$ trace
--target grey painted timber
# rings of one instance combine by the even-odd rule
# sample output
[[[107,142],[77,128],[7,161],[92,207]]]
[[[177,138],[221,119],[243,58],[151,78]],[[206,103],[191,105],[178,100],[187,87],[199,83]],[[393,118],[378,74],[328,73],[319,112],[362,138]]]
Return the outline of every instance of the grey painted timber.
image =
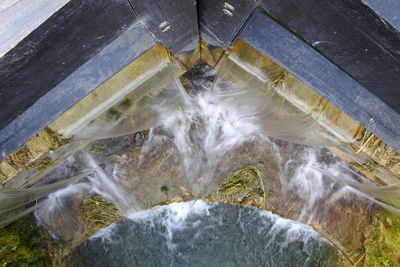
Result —
[[[199,0],[199,15],[200,19],[199,24],[201,35],[207,44],[218,47],[226,48],[231,45],[237,34],[259,1],[254,0],[231,0],[227,1],[223,0]]]
[[[183,1],[169,0],[154,0],[150,1],[136,0],[129,0],[138,18],[144,22],[145,24],[158,40],[172,52],[175,54],[187,52],[195,49],[199,39],[197,11],[197,4],[196,0],[187,0]]]
[[[45,21],[70,0],[37,0],[33,1],[29,0],[2,0],[0,3],[0,58],[16,45],[30,33]]]

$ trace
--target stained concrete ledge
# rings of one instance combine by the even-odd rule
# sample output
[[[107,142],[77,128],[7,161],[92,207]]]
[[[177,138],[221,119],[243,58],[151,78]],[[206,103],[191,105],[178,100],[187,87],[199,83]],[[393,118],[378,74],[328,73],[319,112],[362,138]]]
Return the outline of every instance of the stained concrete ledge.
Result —
[[[300,39],[271,18],[260,11],[256,10],[239,35],[239,37],[289,71],[320,94],[342,110],[397,151],[400,152],[400,115],[381,100],[344,72],[341,69]]]
[[[170,64],[170,57],[168,52],[164,46],[157,44],[109,79],[98,87],[50,124],[49,128],[65,137],[70,138],[89,123],[91,123],[104,112],[112,108],[116,114],[114,107],[119,102],[127,100],[126,96],[131,94],[133,91],[137,91],[139,86],[143,85],[147,81],[155,76]],[[145,93],[151,92],[151,88],[146,88]],[[140,93],[137,96],[138,99],[143,96]],[[104,133],[111,129],[103,129]],[[110,126],[115,122],[113,121]],[[100,133],[95,134],[100,135]]]
[[[283,112],[290,112],[295,116],[299,112],[310,119],[307,125],[307,133],[297,130],[297,137],[306,136],[314,139],[313,144],[323,140],[328,140],[334,146],[328,148],[333,152],[363,173],[370,179],[382,185],[394,185],[399,183],[400,167],[400,155],[389,146],[311,88],[257,50],[238,38],[225,54],[217,66],[219,74],[234,82],[243,90],[258,90],[265,93],[259,97],[268,97],[274,103],[280,103]],[[291,140],[295,139],[292,135]]]
[[[45,95],[38,100],[28,109],[0,131],[0,160],[2,160],[42,129],[45,127],[92,91],[143,53],[156,44],[155,40],[148,30],[142,23],[139,22],[134,24],[127,30],[92,58]]]

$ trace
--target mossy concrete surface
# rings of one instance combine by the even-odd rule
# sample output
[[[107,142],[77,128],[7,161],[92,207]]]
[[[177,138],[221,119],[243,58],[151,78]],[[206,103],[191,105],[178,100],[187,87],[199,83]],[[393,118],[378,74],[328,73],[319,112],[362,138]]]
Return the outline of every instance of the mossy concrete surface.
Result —
[[[255,204],[256,197],[261,199],[260,203],[264,203],[265,208],[265,200],[267,196],[265,192],[265,188],[263,183],[261,171],[257,167],[253,166],[247,166],[237,170],[229,175],[223,182],[220,186],[218,193],[227,197],[238,198],[240,199],[234,199],[241,204]]]
[[[167,66],[170,62],[170,55],[166,49],[160,43],[150,49],[119,72],[106,81],[84,98],[50,124],[49,128],[65,136],[69,137],[73,135],[81,128],[110,108],[121,101],[136,88],[152,77]]]
[[[0,228],[0,262],[1,266],[52,266],[50,257],[47,253],[47,246],[40,229],[36,226],[36,222],[32,216],[28,216],[18,221],[3,228]]]
[[[364,266],[372,267],[389,266],[400,266],[400,217],[384,209],[377,210],[372,218],[372,221],[365,235],[365,248],[366,250]]]
[[[51,152],[62,146],[69,144],[70,140],[51,130],[50,128],[46,127],[27,142],[3,160],[0,164],[0,182],[4,184],[10,180],[19,173],[28,168],[37,168],[40,170],[52,165],[50,158],[46,157],[42,158],[46,153]]]
[[[64,255],[68,254],[76,245],[61,238],[55,239],[42,227],[37,226],[37,222],[33,216],[27,216],[3,228],[0,228],[0,266],[53,266],[62,259]],[[85,200],[79,207],[81,216],[86,230],[84,238],[89,236],[101,228],[106,227],[110,224],[122,219],[119,211],[114,205],[99,197],[93,196]]]
[[[81,216],[88,230],[89,235],[93,233],[101,228],[106,227],[112,223],[118,221],[122,219],[120,212],[115,206],[104,199],[99,197],[92,197],[85,200],[80,207]]]

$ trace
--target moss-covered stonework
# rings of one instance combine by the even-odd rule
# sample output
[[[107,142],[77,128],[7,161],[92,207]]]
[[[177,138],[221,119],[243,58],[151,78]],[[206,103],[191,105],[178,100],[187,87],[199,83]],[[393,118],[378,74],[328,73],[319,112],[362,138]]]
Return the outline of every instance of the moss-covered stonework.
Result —
[[[366,233],[366,239],[365,243],[366,253],[364,265],[369,267],[388,266],[400,266],[400,217],[386,210],[382,209],[379,210],[373,215],[371,224]]]
[[[40,229],[36,226],[36,222],[32,216],[28,216],[18,221],[3,228],[0,228],[0,262],[1,266],[51,266],[51,262],[50,257],[47,252],[47,247]]]

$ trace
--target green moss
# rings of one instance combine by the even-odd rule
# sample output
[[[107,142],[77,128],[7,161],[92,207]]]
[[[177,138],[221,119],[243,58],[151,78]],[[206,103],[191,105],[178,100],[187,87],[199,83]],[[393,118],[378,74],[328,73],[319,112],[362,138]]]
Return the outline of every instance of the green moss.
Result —
[[[366,247],[366,255],[365,266],[400,266],[400,217],[386,210],[379,210],[374,215],[373,221],[366,234],[365,249]]]
[[[42,242],[42,237],[33,217],[27,217],[17,221],[14,223],[0,229],[0,262],[1,266],[50,266],[50,258],[47,256],[46,249]]]
[[[49,127],[46,127],[45,130],[49,135],[52,140],[52,144],[50,148],[48,149],[51,151],[53,151],[60,147],[70,143],[71,141],[70,139],[66,138],[63,136],[50,129]]]
[[[82,204],[80,209],[81,215],[84,221],[86,226],[89,230],[89,232],[93,232],[101,228],[105,227],[114,222],[121,220],[122,218],[119,211],[113,204],[108,202],[104,199],[97,197],[89,198]]]
[[[261,173],[259,169],[253,166],[247,166],[230,174],[223,182],[220,186],[218,193],[227,196],[239,198],[239,202],[243,204],[250,203],[254,200],[258,198],[262,198],[265,206],[265,200],[267,196],[265,190],[263,182]]]
[[[255,168],[253,167],[245,167],[238,170],[229,175],[220,186],[218,193],[229,196],[246,193],[253,189],[254,185],[253,183],[257,180],[258,176]]]
[[[122,101],[118,104],[118,109],[122,110],[126,110],[130,108],[133,104],[131,100],[130,99],[126,99]]]
[[[35,168],[40,171],[41,170],[47,169],[47,168],[52,166],[53,164],[53,162],[51,158],[49,157],[44,157],[46,158],[39,159],[37,160],[33,163],[29,165],[28,164],[28,168]]]
[[[263,192],[262,188],[258,187],[256,188],[254,188],[245,194],[245,195],[241,200],[240,202],[243,203],[247,203],[252,201],[258,198],[259,197],[263,197]]]
[[[102,154],[107,148],[105,146],[100,144],[96,142],[92,142],[88,147],[89,152],[96,155]]]
[[[180,80],[183,85],[189,84],[191,81],[191,79],[190,78],[183,75],[183,76],[180,77]]]
[[[106,113],[106,119],[110,121],[115,121],[119,119],[121,117],[122,113],[119,111],[113,108],[110,108]]]
[[[361,164],[354,162],[350,162],[349,164],[362,171],[367,172],[372,174],[376,174],[378,171],[375,166],[377,164],[375,164],[371,161],[367,161],[366,163],[362,164]]]

